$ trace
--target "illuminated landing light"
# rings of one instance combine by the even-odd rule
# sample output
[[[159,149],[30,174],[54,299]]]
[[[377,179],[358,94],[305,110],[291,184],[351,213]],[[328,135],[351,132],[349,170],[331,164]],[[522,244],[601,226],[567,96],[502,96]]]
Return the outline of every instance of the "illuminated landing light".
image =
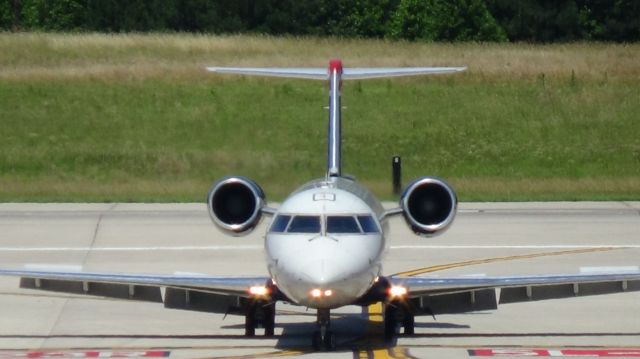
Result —
[[[388,294],[390,298],[400,298],[405,297],[408,293],[408,291],[406,287],[400,286],[391,286],[388,291]]]
[[[331,297],[333,294],[333,290],[329,289],[324,290],[317,288],[313,289],[310,292],[311,297],[315,298],[315,299],[323,297]]]
[[[270,289],[265,286],[253,286],[249,288],[249,293],[251,296],[258,297],[263,297],[269,295],[269,290]]]

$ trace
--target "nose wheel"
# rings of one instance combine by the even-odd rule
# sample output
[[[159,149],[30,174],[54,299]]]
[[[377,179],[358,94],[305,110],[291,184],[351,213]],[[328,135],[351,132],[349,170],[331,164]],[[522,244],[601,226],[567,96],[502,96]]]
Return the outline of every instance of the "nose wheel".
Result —
[[[336,339],[335,334],[330,329],[330,309],[318,309],[317,314],[317,329],[314,333],[312,339],[312,345],[315,350],[323,349],[327,351],[335,350],[336,346]]]

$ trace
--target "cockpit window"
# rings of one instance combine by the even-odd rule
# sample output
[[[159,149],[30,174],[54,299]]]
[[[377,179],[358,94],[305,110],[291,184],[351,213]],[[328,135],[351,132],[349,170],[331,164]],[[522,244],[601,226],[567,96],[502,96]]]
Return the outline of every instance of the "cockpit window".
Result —
[[[365,233],[379,233],[379,230],[377,225],[373,217],[369,215],[363,215],[361,216],[357,216],[358,222],[359,220],[360,225]]]
[[[289,222],[291,218],[291,216],[285,215],[278,215],[273,221],[273,223],[270,230],[271,232],[280,233],[284,233],[286,229]]]
[[[320,216],[296,216],[292,219],[287,232],[290,233],[321,233]]]
[[[359,233],[361,232],[355,219],[353,216],[328,216],[327,218],[326,227],[327,233]]]

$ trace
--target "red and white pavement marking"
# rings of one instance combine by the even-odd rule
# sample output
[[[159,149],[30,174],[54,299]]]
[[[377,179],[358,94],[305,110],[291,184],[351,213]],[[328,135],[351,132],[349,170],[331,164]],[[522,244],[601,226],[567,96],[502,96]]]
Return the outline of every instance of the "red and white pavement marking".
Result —
[[[487,348],[469,349],[469,356],[496,357],[640,357],[640,348],[618,348],[596,349],[557,349],[513,348],[499,348],[495,349]]]
[[[106,350],[98,351],[94,350],[90,351],[83,351],[78,351],[0,351],[0,358],[40,358],[44,359],[49,358],[153,358],[170,357],[170,351],[112,351]]]

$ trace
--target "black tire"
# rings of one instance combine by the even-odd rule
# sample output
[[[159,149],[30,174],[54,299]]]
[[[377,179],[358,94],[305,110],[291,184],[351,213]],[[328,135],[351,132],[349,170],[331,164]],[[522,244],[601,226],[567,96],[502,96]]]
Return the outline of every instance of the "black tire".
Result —
[[[255,336],[256,323],[255,312],[256,308],[252,305],[247,308],[247,312],[245,314],[245,336],[247,337],[251,337]]]
[[[324,342],[324,347],[326,351],[331,351],[335,349],[336,347],[336,337],[334,333],[330,331],[327,331],[325,335]]]
[[[265,330],[264,335],[268,337],[274,336],[275,326],[275,313],[276,315],[275,307],[275,303],[273,303],[263,307],[265,319],[264,320],[264,328]]]
[[[254,337],[255,335],[255,325],[253,320],[251,320],[247,319],[246,321],[245,319],[245,336],[248,337]]]
[[[320,350],[322,345],[322,339],[319,331],[317,331],[313,333],[312,340],[312,346],[315,351]]]
[[[407,310],[404,314],[405,315],[403,323],[404,330],[404,334],[407,335],[413,335],[415,331],[415,319],[414,315]]]
[[[385,309],[384,322],[384,335],[385,341],[389,342],[393,340],[396,334],[397,321],[396,320],[396,312],[397,308],[391,305],[387,305]]]

